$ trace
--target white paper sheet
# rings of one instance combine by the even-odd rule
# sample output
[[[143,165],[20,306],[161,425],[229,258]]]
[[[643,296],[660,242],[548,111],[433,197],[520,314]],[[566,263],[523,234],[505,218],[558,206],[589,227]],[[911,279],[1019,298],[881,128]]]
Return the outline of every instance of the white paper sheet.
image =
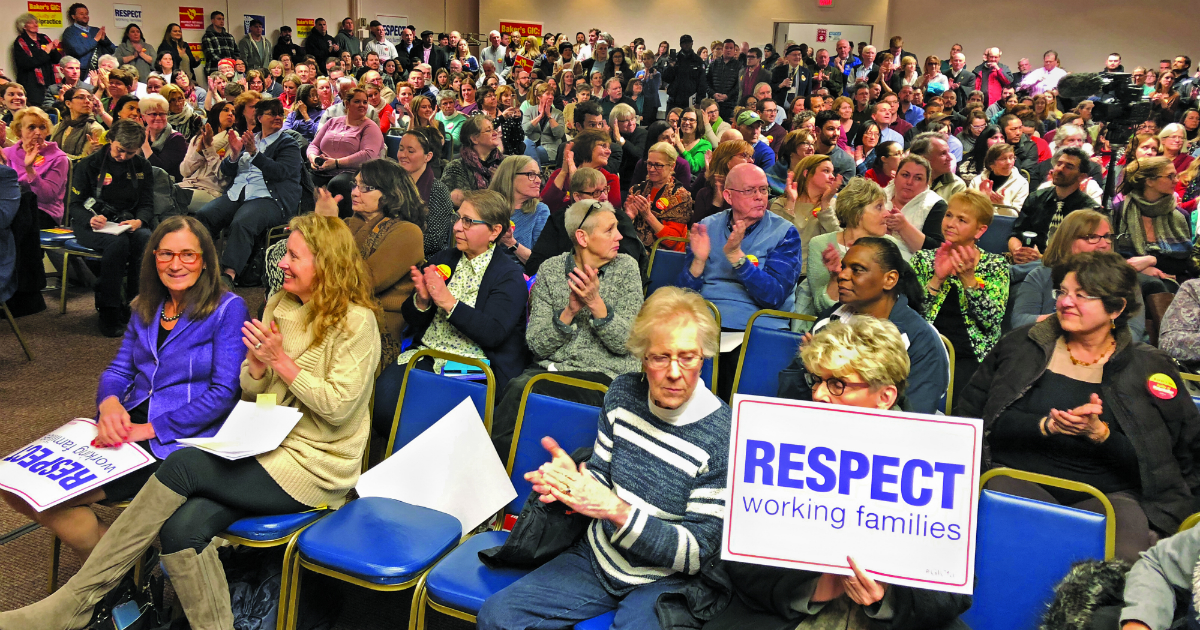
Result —
[[[260,406],[248,401],[239,401],[216,435],[210,437],[182,438],[178,442],[202,449],[229,460],[236,460],[268,452],[276,449],[301,419],[302,413],[296,408],[284,406]]]
[[[470,399],[465,399],[458,406],[407,445],[361,476],[356,486],[359,496],[389,498],[439,511],[454,516],[460,520],[464,532],[474,529],[516,497],[516,492],[494,448],[477,411]]]
[[[123,225],[109,221],[103,228],[93,231],[96,233],[100,233],[113,235],[117,235],[125,232],[131,229],[131,226],[127,224]]]
[[[720,347],[720,353],[726,353],[731,352],[739,348],[744,338],[744,332],[721,332]]]

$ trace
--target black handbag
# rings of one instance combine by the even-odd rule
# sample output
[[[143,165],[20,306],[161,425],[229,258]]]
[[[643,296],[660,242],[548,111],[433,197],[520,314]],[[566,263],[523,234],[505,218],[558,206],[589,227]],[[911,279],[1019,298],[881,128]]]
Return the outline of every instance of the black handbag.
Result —
[[[537,493],[533,491],[527,499],[512,531],[503,545],[478,552],[479,559],[486,566],[493,569],[502,567],[532,569],[539,567],[575,544],[584,534],[593,519],[568,509],[559,501],[547,504],[541,502]],[[577,465],[591,458],[592,447],[583,447],[572,453],[572,458]]]
[[[170,610],[163,604],[163,577],[151,574],[159,560],[159,552],[152,546],[141,560],[140,580],[135,580],[133,568],[96,606],[92,618],[85,630],[157,630],[170,627],[171,621]]]

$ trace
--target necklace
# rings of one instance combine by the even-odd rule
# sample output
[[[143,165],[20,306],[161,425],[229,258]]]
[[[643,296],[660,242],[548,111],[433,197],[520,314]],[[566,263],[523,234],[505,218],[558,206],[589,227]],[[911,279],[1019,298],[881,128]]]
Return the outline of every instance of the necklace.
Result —
[[[182,313],[177,313],[176,315],[169,317],[165,315],[166,307],[165,301],[159,318],[164,322],[171,322],[179,319]]]
[[[1073,365],[1080,366],[1091,366],[1096,364],[1107,355],[1108,355],[1111,350],[1115,349],[1115,338],[1110,337],[1110,349],[1101,353],[1097,358],[1090,362],[1081,361],[1075,358],[1069,344],[1064,343],[1068,350],[1068,355]]]

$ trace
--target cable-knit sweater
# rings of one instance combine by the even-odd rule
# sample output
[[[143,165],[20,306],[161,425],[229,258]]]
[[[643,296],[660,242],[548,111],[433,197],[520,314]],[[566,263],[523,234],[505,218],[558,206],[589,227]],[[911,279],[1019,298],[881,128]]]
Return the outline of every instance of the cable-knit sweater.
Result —
[[[637,262],[627,254],[620,254],[599,270],[600,285],[599,293],[608,312],[604,319],[597,319],[585,308],[574,317],[570,325],[564,324],[559,317],[568,304],[571,291],[568,282],[568,272],[576,267],[574,253],[568,252],[545,260],[541,265],[530,298],[530,315],[526,336],[527,343],[536,356],[538,364],[543,367],[553,364],[557,370],[602,372],[611,377],[640,370],[640,361],[629,354],[625,346],[634,320],[643,303],[640,274]]]
[[[697,575],[706,561],[719,551],[724,510],[731,417],[730,407],[701,385],[696,387],[691,398],[677,409],[669,410],[651,406],[647,377],[641,373],[617,376],[606,394],[593,454],[586,469],[632,507],[625,525],[619,527],[610,521],[593,520],[586,535],[594,555],[592,562],[594,572],[610,593],[619,596],[672,574]]]
[[[244,400],[253,400],[261,393],[277,394],[277,404],[296,407],[303,413],[301,420],[277,449],[256,458],[277,483],[294,499],[309,506],[338,505],[357,481],[370,428],[370,401],[381,350],[379,328],[374,314],[370,309],[352,305],[342,323],[330,329],[321,343],[314,345],[313,329],[304,322],[310,308],[288,293],[280,291],[268,300],[262,320],[265,324],[277,323],[285,352],[301,370],[290,386],[269,367],[260,381],[249,376],[248,362],[243,362],[240,381]]]

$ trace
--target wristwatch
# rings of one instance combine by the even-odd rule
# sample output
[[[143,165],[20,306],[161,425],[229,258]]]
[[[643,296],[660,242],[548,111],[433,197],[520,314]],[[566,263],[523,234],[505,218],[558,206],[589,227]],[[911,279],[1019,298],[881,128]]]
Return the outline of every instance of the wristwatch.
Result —
[[[743,255],[737,262],[732,265],[733,269],[738,269],[742,267],[748,261],[747,256]]]

